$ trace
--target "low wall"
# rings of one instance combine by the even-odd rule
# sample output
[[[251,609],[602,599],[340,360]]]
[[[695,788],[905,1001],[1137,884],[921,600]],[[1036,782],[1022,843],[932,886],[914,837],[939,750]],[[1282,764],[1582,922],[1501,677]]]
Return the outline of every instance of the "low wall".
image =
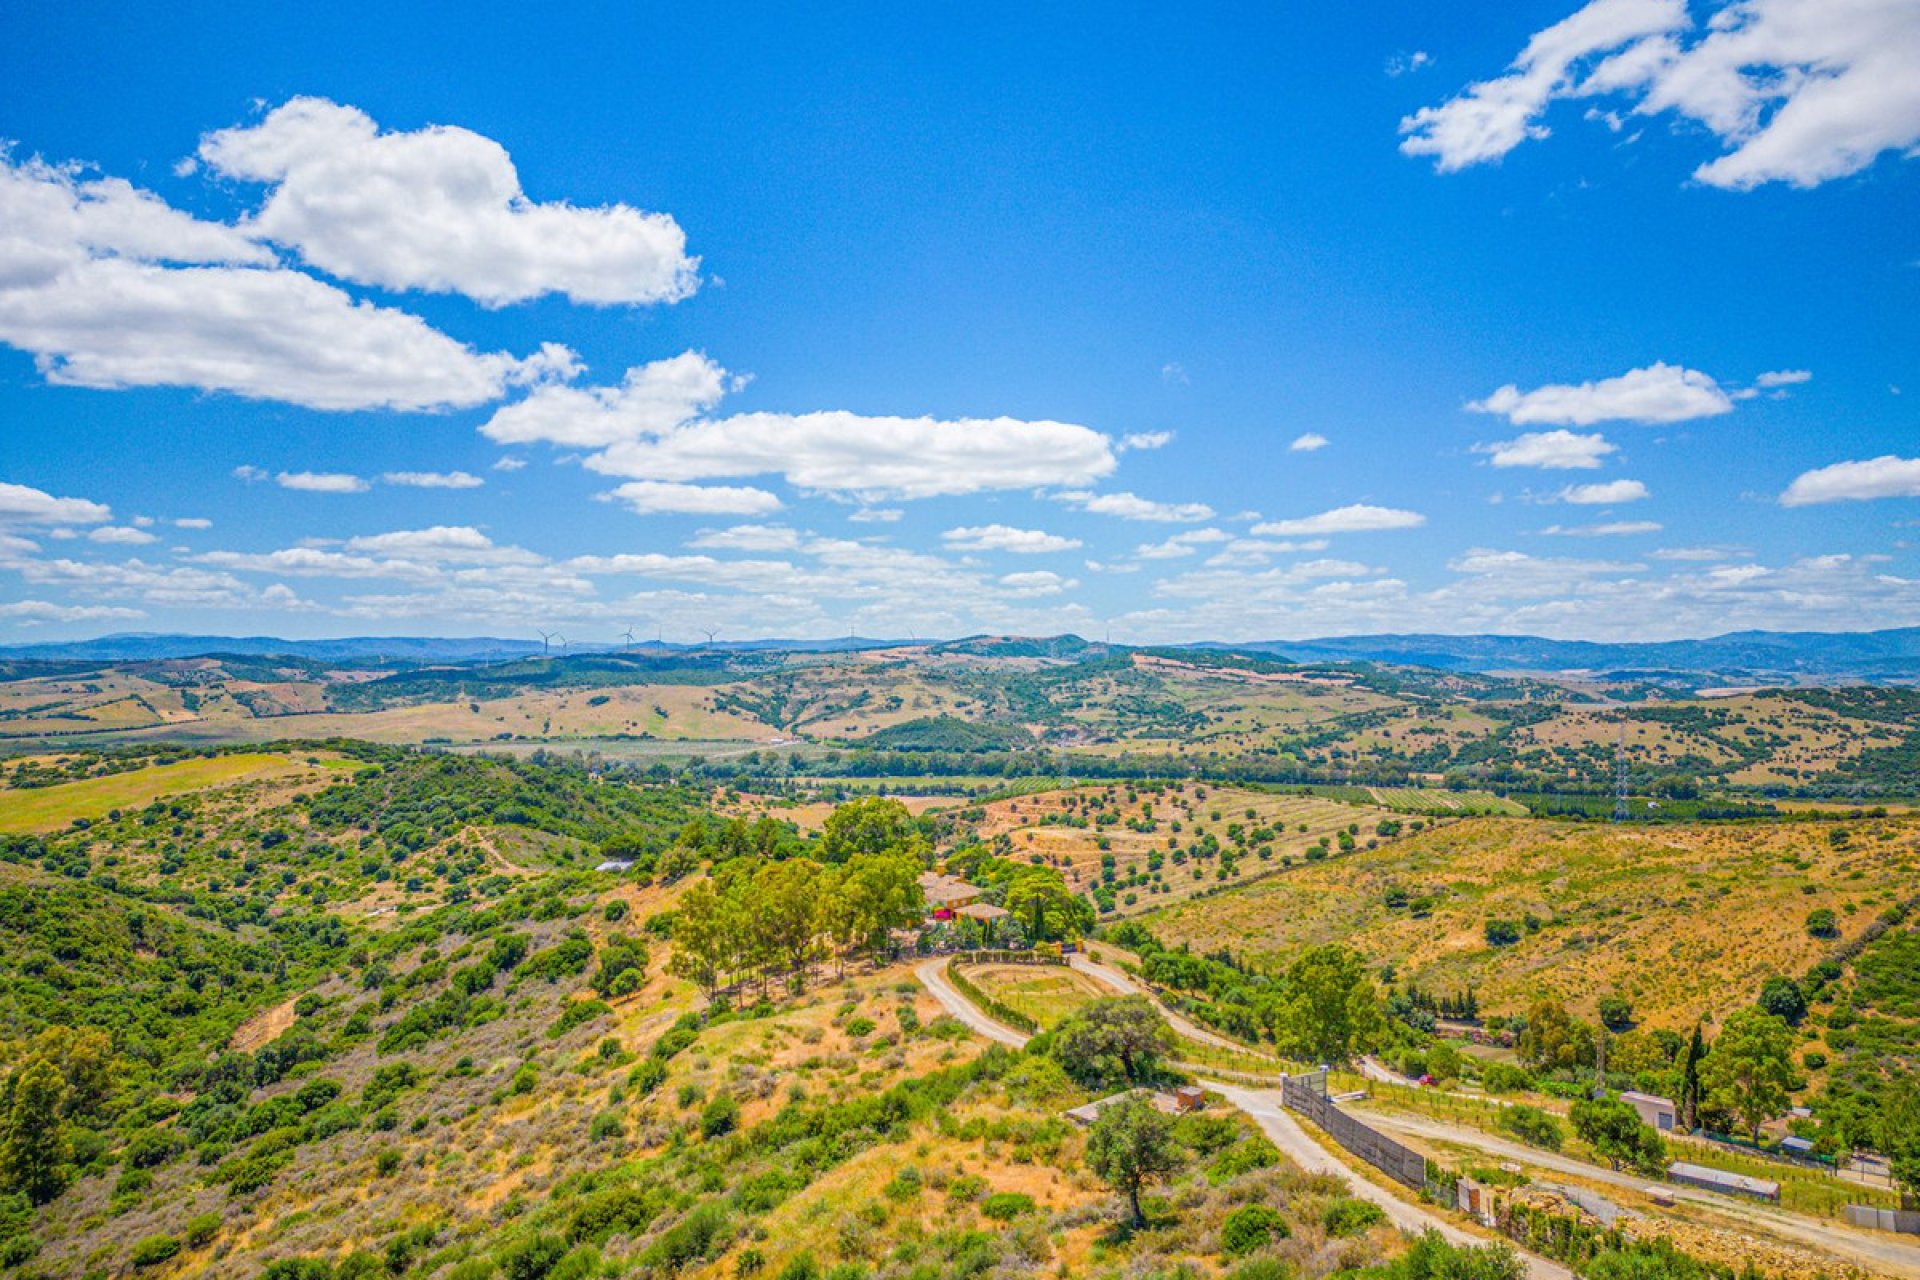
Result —
[[[1369,1127],[1341,1110],[1329,1099],[1302,1080],[1289,1077],[1282,1082],[1282,1103],[1305,1116],[1346,1149],[1402,1183],[1417,1189],[1426,1185],[1426,1161],[1424,1156]]]
[[[1862,1205],[1847,1205],[1845,1209],[1846,1218],[1851,1225],[1884,1231],[1916,1235],[1920,1235],[1920,1211],[1892,1210]]]

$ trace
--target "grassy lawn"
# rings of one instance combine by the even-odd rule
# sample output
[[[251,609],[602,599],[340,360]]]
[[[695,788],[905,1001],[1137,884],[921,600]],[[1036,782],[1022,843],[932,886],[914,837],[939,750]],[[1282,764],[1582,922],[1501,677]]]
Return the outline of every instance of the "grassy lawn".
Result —
[[[309,767],[284,755],[247,753],[186,761],[41,788],[0,791],[0,833],[11,834],[60,830],[77,818],[100,819],[115,809],[140,808],[162,797],[240,781],[290,776],[304,772]]]
[[[1071,969],[1055,965],[981,965],[964,968],[965,975],[985,992],[1012,1008],[1031,1017],[1044,1029],[1049,1029],[1087,1003],[1113,994],[1093,980]]]

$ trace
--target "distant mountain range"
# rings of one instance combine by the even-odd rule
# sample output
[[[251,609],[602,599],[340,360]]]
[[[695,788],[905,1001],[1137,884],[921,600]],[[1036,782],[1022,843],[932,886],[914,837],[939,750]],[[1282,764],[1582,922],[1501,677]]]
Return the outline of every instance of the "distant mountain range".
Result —
[[[1531,636],[1394,634],[1169,646],[1240,653],[1305,664],[1375,662],[1469,672],[1573,672],[1642,677],[1672,673],[1717,674],[1734,681],[1745,679],[1853,680],[1903,682],[1920,679],[1920,627],[1849,633],[1744,631],[1706,639],[1635,643],[1564,641]],[[507,638],[361,637],[317,640],[158,634],[121,634],[80,641],[0,647],[0,657],[12,660],[147,661],[212,655],[287,656],[327,662],[378,661],[399,665],[500,661],[541,654],[540,642]],[[987,655],[1074,658],[1105,654],[1107,647],[1070,634],[1057,637],[972,637],[928,643],[937,651]],[[827,641],[773,639],[685,645],[644,643],[644,651],[831,652],[886,647],[908,641],[846,636]],[[574,654],[618,652],[618,644],[573,645],[565,651]]]

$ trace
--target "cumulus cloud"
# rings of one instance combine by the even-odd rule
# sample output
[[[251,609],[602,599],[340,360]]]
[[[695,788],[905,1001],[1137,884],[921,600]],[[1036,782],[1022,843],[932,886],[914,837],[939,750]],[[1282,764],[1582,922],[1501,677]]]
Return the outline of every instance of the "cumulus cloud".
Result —
[[[481,487],[485,482],[482,478],[463,471],[429,472],[408,471],[383,473],[381,479],[384,484],[407,487],[453,489],[467,489]]]
[[[49,622],[67,622],[134,619],[145,616],[142,610],[121,606],[83,606],[65,605],[39,600],[24,600],[0,604],[0,619],[9,619],[28,625]]]
[[[1427,517],[1417,512],[1366,504],[1350,504],[1311,516],[1258,523],[1251,530],[1257,536],[1283,537],[1328,535],[1416,528],[1425,524]]]
[[[1639,535],[1659,532],[1664,528],[1660,523],[1652,521],[1616,521],[1573,526],[1552,525],[1542,530],[1543,534],[1554,536],[1590,537]]]
[[[298,491],[320,493],[356,493],[368,491],[370,484],[359,476],[343,473],[292,472],[282,471],[274,475],[275,482],[282,488]]]
[[[1645,484],[1636,480],[1622,479],[1609,482],[1566,486],[1555,495],[1555,500],[1576,505],[1610,505],[1643,500],[1651,496]]]
[[[1920,496],[1920,460],[1885,455],[1871,459],[1836,463],[1803,473],[1794,480],[1780,498],[1782,506],[1797,507],[1841,501]]]
[[[619,486],[606,496],[622,503],[639,514],[757,515],[779,510],[783,504],[777,495],[759,488],[739,486],[707,486],[666,481],[632,481]]]
[[[1321,434],[1313,432],[1307,432],[1296,437],[1288,446],[1290,451],[1299,452],[1309,452],[1316,451],[1325,447],[1330,443],[1327,437]]]
[[[1776,388],[1807,383],[1813,378],[1811,372],[1806,370],[1778,370],[1761,373],[1755,380],[1755,385],[1762,388]]]
[[[203,530],[211,528],[213,522],[209,519],[201,517],[183,517],[172,521],[175,527],[183,529],[196,530]]]
[[[538,564],[543,558],[520,547],[496,545],[486,534],[470,526],[433,526],[428,528],[354,537],[344,544],[349,551],[435,563]]]
[[[1526,433],[1512,440],[1474,445],[1475,452],[1491,454],[1490,463],[1497,468],[1526,467],[1544,469],[1592,469],[1600,467],[1602,458],[1617,452],[1617,447],[1598,434],[1584,435],[1562,429],[1544,432]]]
[[[1116,465],[1116,449],[1108,436],[1078,424],[1039,420],[866,416],[838,410],[796,414],[763,412],[717,417],[704,416],[740,381],[702,354],[692,352],[632,369],[618,387],[582,388],[549,384],[495,413],[481,431],[499,443],[546,443],[599,450],[586,458],[586,466],[604,474],[679,483],[777,474],[803,490],[868,498],[927,498],[1012,488],[1084,484],[1109,474]]]
[[[554,384],[541,387],[521,401],[500,408],[480,429],[485,436],[502,444],[546,443],[577,448],[602,449],[615,444],[662,436],[717,405],[729,386],[727,371],[701,353],[691,351],[629,369],[619,386],[577,387]]]
[[[1484,399],[1467,403],[1469,411],[1501,415],[1516,425],[1560,425],[1589,426],[1602,421],[1621,420],[1652,424],[1674,423],[1732,412],[1733,402],[1710,375],[1697,371],[1658,362],[1616,377],[1576,384],[1550,384],[1525,392],[1512,384],[1505,385]]]
[[[104,526],[91,530],[87,535],[88,540],[96,543],[112,545],[146,545],[157,541],[156,536],[140,528],[128,526]]]
[[[1201,546],[1233,541],[1232,536],[1222,530],[1210,527],[1173,535],[1159,543],[1138,545],[1134,553],[1136,558],[1144,560],[1161,560],[1182,558],[1196,554]]]
[[[49,382],[108,390],[150,386],[188,387],[332,410],[387,408],[419,410],[469,406],[500,398],[508,389],[573,371],[572,353],[553,345],[526,359],[476,351],[404,312],[363,302],[306,274],[276,267],[271,253],[226,225],[196,219],[117,179],[83,180],[75,170],[0,155],[0,278],[0,341],[30,353]]]
[[[1703,128],[1721,144],[1723,154],[1696,167],[1693,179],[1708,185],[1743,191],[1775,180],[1806,188],[1860,171],[1887,151],[1910,153],[1920,138],[1920,91],[1910,70],[1920,63],[1920,15],[1910,0],[1736,0],[1713,7],[1702,27],[1695,28],[1683,0],[1593,0],[1567,18],[1535,34],[1503,75],[1474,84],[1441,106],[1424,108],[1401,122],[1403,153],[1433,156],[1441,173],[1500,159],[1524,141],[1549,136],[1544,113],[1555,99],[1620,98],[1643,118],[1670,112]]]
[[[61,525],[102,523],[112,518],[109,506],[83,499],[56,497],[38,489],[14,483],[0,482],[0,524],[15,523]]]
[[[1213,508],[1203,503],[1168,503],[1142,498],[1130,492],[1104,493],[1099,494],[1083,490],[1070,490],[1054,494],[1055,499],[1077,507],[1086,512],[1133,520],[1169,523],[1196,523],[1213,518],[1216,514]]]
[[[796,550],[801,541],[798,531],[786,526],[776,525],[742,524],[719,530],[703,530],[686,544],[701,548],[763,552]]]
[[[1117,448],[1120,451],[1157,450],[1169,444],[1175,436],[1170,430],[1140,433],[1130,433],[1123,436]]]
[[[319,98],[301,97],[274,109],[257,123],[210,133],[201,142],[197,155],[215,174],[270,186],[263,205],[242,227],[252,236],[290,248],[309,264],[342,279],[391,288],[460,293],[493,307],[559,292],[580,303],[673,303],[697,288],[697,260],[686,256],[686,235],[671,217],[618,204],[591,208],[528,200],[509,154],[498,142],[460,127],[436,126],[405,132],[383,132],[365,112]]]
[[[940,535],[949,550],[975,552],[999,551],[1020,554],[1036,554],[1066,551],[1082,547],[1082,541],[1038,530],[1025,529],[999,524],[981,526],[959,527],[947,530]]]
[[[1077,580],[1066,578],[1051,571],[1028,571],[1004,575],[998,579],[998,584],[1014,596],[1025,598],[1056,595],[1079,586]]]

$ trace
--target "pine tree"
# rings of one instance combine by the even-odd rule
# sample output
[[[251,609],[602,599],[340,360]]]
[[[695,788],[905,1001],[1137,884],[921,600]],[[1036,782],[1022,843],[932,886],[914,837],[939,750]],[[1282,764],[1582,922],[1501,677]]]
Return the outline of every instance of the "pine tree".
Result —
[[[10,1188],[23,1192],[34,1204],[44,1204],[58,1196],[66,1185],[69,1149],[59,1115],[67,1087],[57,1069],[43,1058],[35,1058],[6,1081],[0,1114],[0,1176]]]
[[[1690,1131],[1697,1127],[1697,1115],[1702,1093],[1699,1071],[1699,1065],[1706,1052],[1702,1030],[1697,1022],[1692,1038],[1683,1053],[1680,1065],[1681,1082],[1679,1103],[1680,1121],[1682,1128]]]

